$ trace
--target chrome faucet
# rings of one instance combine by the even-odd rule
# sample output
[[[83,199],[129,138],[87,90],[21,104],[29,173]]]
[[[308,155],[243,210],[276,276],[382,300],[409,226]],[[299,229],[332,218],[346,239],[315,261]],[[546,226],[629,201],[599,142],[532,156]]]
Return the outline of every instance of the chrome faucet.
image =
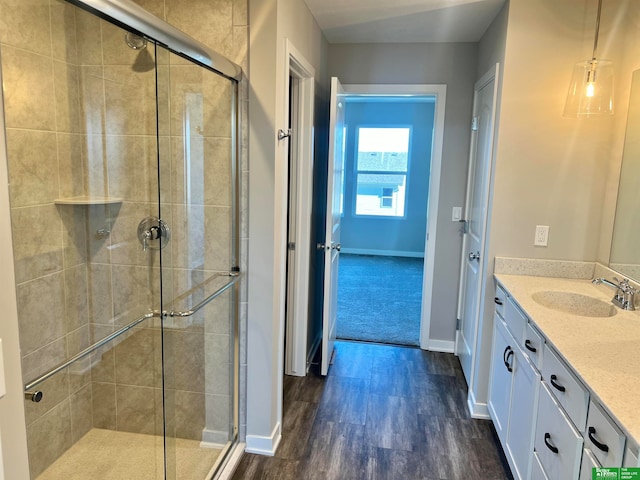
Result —
[[[593,284],[598,285],[603,284],[615,289],[616,291],[614,296],[611,302],[622,309],[631,311],[635,310],[635,295],[639,290],[631,285],[628,279],[619,280],[616,276],[613,279],[616,283],[610,281],[605,278],[594,278],[592,281]]]

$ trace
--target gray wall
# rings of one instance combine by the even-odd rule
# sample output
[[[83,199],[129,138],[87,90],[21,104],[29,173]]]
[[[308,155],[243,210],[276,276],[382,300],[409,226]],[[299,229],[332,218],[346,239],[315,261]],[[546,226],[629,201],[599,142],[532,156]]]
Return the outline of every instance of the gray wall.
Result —
[[[347,144],[346,148],[344,214],[341,224],[341,243],[344,249],[371,250],[382,252],[408,252],[420,256],[424,255],[426,227],[426,217],[434,117],[434,103],[386,102],[347,102],[345,121],[347,128]],[[409,169],[406,192],[405,217],[376,217],[355,215],[355,192],[357,145],[357,131],[359,127],[386,127],[394,126],[411,126]]]
[[[250,104],[249,155],[250,159],[249,188],[249,264],[247,372],[247,447],[253,451],[260,450],[271,453],[277,441],[282,412],[283,342],[284,317],[287,198],[287,142],[276,142],[276,131],[286,126],[287,112],[283,111],[288,58],[285,58],[285,39],[289,39],[316,71],[316,119],[321,121],[325,109],[328,78],[326,68],[326,41],[315,21],[304,3],[298,0],[249,0],[250,36]],[[327,148],[316,148],[314,164],[320,168],[327,160],[319,157]],[[316,132],[316,138],[321,138],[321,133]]]
[[[447,84],[443,157],[436,246],[435,282],[430,317],[431,322],[430,339],[454,342],[462,234],[458,223],[451,222],[452,206],[463,206],[466,186],[473,90],[476,76],[478,45],[469,43],[452,44],[345,44],[329,46],[329,75],[339,77],[342,84]]]

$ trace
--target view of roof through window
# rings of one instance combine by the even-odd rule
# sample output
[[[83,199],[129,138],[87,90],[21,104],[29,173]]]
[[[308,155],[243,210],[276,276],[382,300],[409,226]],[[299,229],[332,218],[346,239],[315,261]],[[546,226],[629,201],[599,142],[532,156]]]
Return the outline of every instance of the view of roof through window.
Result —
[[[358,131],[358,143],[356,165],[357,172],[356,179],[356,215],[388,216],[403,217],[405,213],[405,200],[406,184],[409,160],[408,156],[410,133],[411,129],[407,127],[370,128],[360,127]]]

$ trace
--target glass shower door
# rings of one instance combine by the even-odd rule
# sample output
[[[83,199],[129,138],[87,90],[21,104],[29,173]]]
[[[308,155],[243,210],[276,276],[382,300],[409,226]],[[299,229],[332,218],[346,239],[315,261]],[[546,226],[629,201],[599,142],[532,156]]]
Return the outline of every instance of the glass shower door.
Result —
[[[164,478],[164,415],[161,313],[161,250],[154,248],[167,238],[157,239],[160,213],[155,45],[65,2],[55,0],[41,9],[42,17],[32,17],[32,4],[10,6],[11,12],[28,20],[15,24],[37,36],[39,29],[53,29],[38,42],[13,44],[11,32],[0,28],[8,158],[11,186],[11,211],[17,285],[19,330],[25,393],[25,408],[31,478],[45,479],[106,478]]]
[[[17,21],[0,23],[0,58],[5,118],[19,331],[25,394],[25,416],[31,479],[203,479],[223,460],[237,434],[237,313],[236,282],[237,228],[235,160],[236,142],[236,83],[62,0],[51,0],[33,17],[33,3],[0,1]],[[26,34],[42,41],[23,42]]]
[[[171,226],[170,248],[161,251],[162,267],[164,366],[167,478],[202,480],[224,457],[236,436],[235,397],[236,366],[235,355],[236,282],[235,209],[235,82],[160,48],[157,59],[160,162],[161,166],[160,207],[163,217]]]

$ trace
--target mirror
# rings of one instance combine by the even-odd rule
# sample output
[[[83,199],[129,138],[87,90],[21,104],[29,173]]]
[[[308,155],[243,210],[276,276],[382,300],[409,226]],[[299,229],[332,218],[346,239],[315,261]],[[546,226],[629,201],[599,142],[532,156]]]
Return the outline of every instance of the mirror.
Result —
[[[623,157],[615,219],[609,267],[636,281],[640,281],[640,207],[640,154],[640,70],[633,72]]]

